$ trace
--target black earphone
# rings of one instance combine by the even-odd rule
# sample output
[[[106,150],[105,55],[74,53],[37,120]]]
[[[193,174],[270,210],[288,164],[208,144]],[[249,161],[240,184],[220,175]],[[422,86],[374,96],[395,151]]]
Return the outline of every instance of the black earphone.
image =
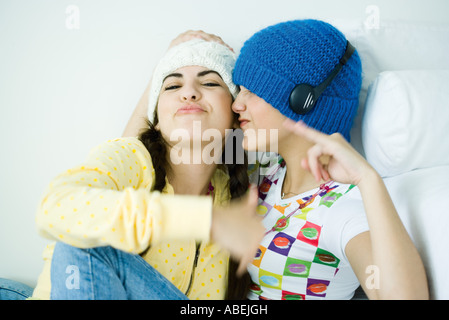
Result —
[[[302,115],[307,113],[312,110],[320,96],[339,72],[353,54],[355,49],[348,40],[347,43],[346,50],[339,62],[326,79],[322,83],[315,87],[308,84],[299,84],[291,91],[289,99],[289,104],[290,108],[296,113]]]

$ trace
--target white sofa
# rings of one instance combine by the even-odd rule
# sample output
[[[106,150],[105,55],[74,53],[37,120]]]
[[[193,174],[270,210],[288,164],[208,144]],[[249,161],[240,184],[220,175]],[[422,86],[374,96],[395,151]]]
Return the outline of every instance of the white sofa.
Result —
[[[403,222],[423,258],[429,282],[431,299],[449,299],[449,277],[448,273],[449,257],[449,204],[445,201],[449,196],[449,149],[449,54],[449,25],[418,24],[385,22],[377,29],[369,29],[362,25],[347,29],[341,28],[358,49],[362,60],[364,77],[360,100],[360,110],[352,134],[352,142],[382,176]]]

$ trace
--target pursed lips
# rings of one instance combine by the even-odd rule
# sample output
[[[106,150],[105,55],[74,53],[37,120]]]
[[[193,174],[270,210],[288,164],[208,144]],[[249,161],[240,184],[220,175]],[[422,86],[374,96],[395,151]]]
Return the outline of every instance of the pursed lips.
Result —
[[[249,121],[250,120],[244,119],[239,118],[238,120],[240,123],[240,127],[243,128]]]
[[[184,114],[194,113],[198,113],[205,112],[205,111],[201,106],[194,104],[192,105],[187,105],[183,106],[177,110],[177,113]]]

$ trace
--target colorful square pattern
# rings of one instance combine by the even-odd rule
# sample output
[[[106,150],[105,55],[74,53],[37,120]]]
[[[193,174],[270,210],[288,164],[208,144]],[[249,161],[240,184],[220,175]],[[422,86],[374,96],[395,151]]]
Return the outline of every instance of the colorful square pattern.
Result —
[[[282,201],[277,197],[285,172],[283,159],[279,159],[277,166],[270,168],[271,175],[265,177],[259,187],[259,201],[258,214],[262,217],[266,228],[271,231],[267,233],[262,241],[255,258],[249,268],[254,282],[249,290],[260,299],[268,299],[301,300],[325,298],[330,284],[339,270],[340,260],[336,255],[320,247],[323,229],[322,221],[314,210],[319,207],[328,209],[341,197],[350,190],[353,186],[341,188],[335,184],[317,193],[294,199],[290,202]]]
[[[339,193],[338,186],[334,186],[329,190],[320,194],[315,200],[309,197],[297,199],[289,203],[283,202],[279,204],[273,203],[268,191],[276,184],[269,179],[264,179],[259,192],[260,200],[259,205],[260,215],[265,217],[268,229],[273,225],[279,225],[265,236],[250,267],[252,275],[257,274],[257,280],[252,285],[250,291],[261,299],[270,298],[274,299],[295,300],[320,299],[326,297],[329,285],[339,269],[340,259],[332,253],[320,247],[320,239],[322,235],[322,225],[319,219],[313,218],[313,210],[320,206],[328,208],[345,193]],[[298,208],[297,213],[290,218],[286,219],[287,214]]]

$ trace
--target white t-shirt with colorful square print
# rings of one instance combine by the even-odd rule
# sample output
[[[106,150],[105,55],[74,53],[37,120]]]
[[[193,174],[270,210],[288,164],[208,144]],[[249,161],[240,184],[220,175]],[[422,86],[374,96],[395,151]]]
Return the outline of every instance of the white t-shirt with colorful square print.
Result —
[[[345,254],[345,246],[353,237],[369,229],[358,187],[334,182],[328,185],[328,190],[318,188],[293,197],[281,199],[281,191],[286,169],[284,163],[280,157],[276,164],[266,169],[267,173],[259,185],[259,201],[258,212],[263,218],[263,223],[267,232],[260,245],[255,258],[248,268],[252,281],[248,298],[253,299],[298,300],[321,299],[350,299],[359,285],[358,280],[353,271]]]

